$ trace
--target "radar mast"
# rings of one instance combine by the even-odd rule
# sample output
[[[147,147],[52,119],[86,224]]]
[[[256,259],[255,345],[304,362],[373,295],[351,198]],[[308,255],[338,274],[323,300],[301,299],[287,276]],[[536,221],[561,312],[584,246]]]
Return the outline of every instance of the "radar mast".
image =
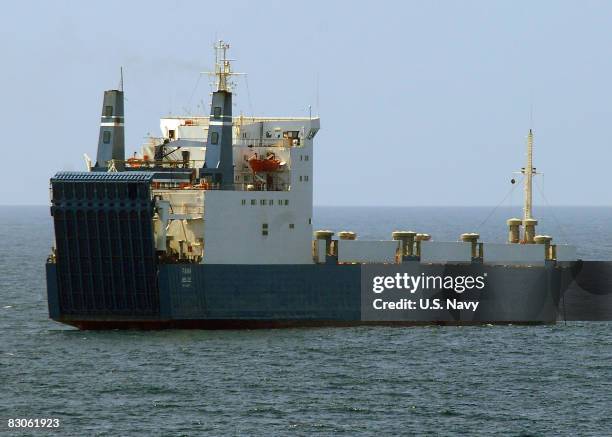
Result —
[[[533,166],[533,132],[530,128],[527,139],[527,149],[526,166],[521,170],[525,177],[524,180],[524,197],[523,220],[524,232],[522,242],[528,244],[534,244],[536,233],[535,228],[538,222],[532,215],[532,197],[533,175],[536,174],[536,170]]]
[[[230,44],[222,40],[218,40],[214,45],[215,57],[215,68],[214,72],[203,72],[206,74],[216,76],[216,91],[222,91],[231,92],[231,88],[235,85],[228,79],[232,76],[242,75],[245,73],[237,73],[232,71],[231,64],[232,59],[227,58],[227,53],[230,48]]]
[[[533,132],[530,128],[527,139],[527,153],[526,166],[523,171],[525,175],[524,184],[524,206],[523,210],[524,214],[523,220],[528,220],[532,219],[532,193],[533,175],[535,174],[535,170],[533,166]]]

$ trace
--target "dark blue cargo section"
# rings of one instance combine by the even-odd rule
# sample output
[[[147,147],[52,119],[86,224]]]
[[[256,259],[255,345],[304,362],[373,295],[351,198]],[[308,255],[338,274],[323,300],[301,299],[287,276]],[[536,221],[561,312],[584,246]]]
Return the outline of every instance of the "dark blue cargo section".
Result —
[[[51,213],[53,217],[56,240],[56,268],[51,276],[55,276],[56,287],[54,299],[49,301],[51,314],[72,315],[92,315],[153,316],[159,314],[159,298],[156,279],[157,271],[152,222],[153,206],[150,187],[153,174],[144,172],[114,173],[91,172],[87,173],[71,172],[61,172],[51,179],[52,193]]]
[[[165,319],[196,319],[315,320],[360,321],[361,285],[360,265],[235,265],[175,264],[171,265],[160,265],[159,284],[162,307],[161,317]]]

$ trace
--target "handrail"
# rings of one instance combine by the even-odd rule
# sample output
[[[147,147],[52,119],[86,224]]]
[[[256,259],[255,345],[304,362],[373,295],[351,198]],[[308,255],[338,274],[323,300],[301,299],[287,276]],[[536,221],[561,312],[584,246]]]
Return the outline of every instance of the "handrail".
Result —
[[[290,184],[282,184],[272,189],[268,189],[265,184],[258,185],[250,183],[233,183],[233,191],[266,192],[285,192],[290,191]],[[160,192],[167,191],[175,192],[176,191],[195,190],[210,191],[223,190],[220,184],[216,184],[211,184],[202,185],[194,184],[196,185],[188,184],[183,184],[176,186],[166,186],[153,189]]]
[[[150,160],[152,159],[147,160],[140,158],[130,158],[126,160],[114,160],[115,164],[120,163],[130,168],[144,168],[153,169],[156,167],[185,168],[193,169],[202,167],[205,160]],[[185,166],[186,162],[188,166]]]
[[[302,146],[303,139],[299,138],[291,139],[293,138],[239,138],[235,140],[234,145],[252,147],[283,147],[285,148],[298,147]]]
[[[263,147],[283,147],[287,148],[294,147],[299,147],[303,145],[304,138],[300,136],[299,138],[257,137],[250,137],[246,138],[242,137],[234,137],[232,140],[233,146]],[[179,141],[183,138],[179,138],[164,144],[167,147],[176,147],[172,145],[174,141]],[[200,140],[196,140],[201,142],[203,147],[207,147],[207,143],[203,138]],[[177,145],[176,151],[180,150]]]
[[[195,169],[203,167],[205,160],[201,159],[196,159],[184,160],[180,159],[176,160],[167,160],[169,159],[160,160],[137,158],[133,157],[125,160],[112,160],[107,162],[107,167],[110,167],[112,163],[116,169],[119,164],[131,169],[153,169],[157,167],[184,169]],[[272,147],[270,146],[262,146],[265,147]]]

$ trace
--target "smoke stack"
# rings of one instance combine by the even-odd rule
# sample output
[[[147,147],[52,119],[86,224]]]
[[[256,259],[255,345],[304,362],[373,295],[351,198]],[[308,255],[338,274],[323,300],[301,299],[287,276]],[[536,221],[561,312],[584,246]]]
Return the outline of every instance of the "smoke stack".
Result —
[[[115,167],[118,171],[123,169],[123,163],[125,156],[124,123],[124,95],[123,91],[117,90],[109,90],[104,92],[101,120],[96,163],[95,167],[98,169],[105,169],[109,167],[111,160],[115,160]]]
[[[239,73],[232,72],[231,61],[227,56],[230,45],[220,39],[215,45],[215,71],[208,73],[216,75],[216,90],[212,95],[211,109],[205,159],[204,163],[199,175],[219,185],[221,189],[230,190],[234,189],[234,178],[232,132],[232,98],[230,77]]]
[[[221,189],[231,190],[234,186],[233,152],[232,139],[232,93],[225,90],[220,90],[213,93],[206,151],[204,166],[200,172],[200,177],[211,177],[211,182],[220,184]]]

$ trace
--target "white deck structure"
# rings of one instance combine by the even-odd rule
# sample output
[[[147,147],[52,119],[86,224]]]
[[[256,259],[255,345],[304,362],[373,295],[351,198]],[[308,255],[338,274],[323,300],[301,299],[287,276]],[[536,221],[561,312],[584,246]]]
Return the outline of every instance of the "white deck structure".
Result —
[[[157,249],[192,261],[211,264],[308,264],[334,261],[342,263],[390,263],[403,261],[399,241],[367,241],[335,240],[332,253],[327,253],[324,245],[313,246],[313,142],[320,127],[320,118],[220,116],[212,114],[208,116],[167,116],[160,120],[161,137],[152,139],[142,148],[142,156],[132,158],[140,166],[151,166],[171,173],[173,169],[179,169],[184,177],[192,171],[190,182],[156,182],[154,189],[158,212],[154,218]],[[535,171],[532,160],[533,136],[530,130],[528,140],[527,167],[522,171],[526,178],[524,217],[525,237],[519,245],[518,234],[512,243],[478,245],[481,243],[422,241],[419,254],[421,263],[469,263],[475,260],[491,264],[539,265],[555,256],[564,262],[576,258],[575,247],[561,246],[553,250],[549,244],[534,244],[535,222],[531,215],[531,178]],[[216,126],[230,124],[231,117],[231,155],[224,163],[233,162],[233,185],[222,189],[217,186],[195,182],[207,158],[207,149],[213,150],[212,157],[219,153],[219,145],[208,147]],[[233,73],[223,50],[223,58],[217,61],[215,72],[219,89],[229,94],[228,77]],[[266,157],[276,160],[278,165],[271,171],[256,171],[249,160]],[[160,146],[164,152],[160,159]],[[224,50],[230,46],[219,45]]]

